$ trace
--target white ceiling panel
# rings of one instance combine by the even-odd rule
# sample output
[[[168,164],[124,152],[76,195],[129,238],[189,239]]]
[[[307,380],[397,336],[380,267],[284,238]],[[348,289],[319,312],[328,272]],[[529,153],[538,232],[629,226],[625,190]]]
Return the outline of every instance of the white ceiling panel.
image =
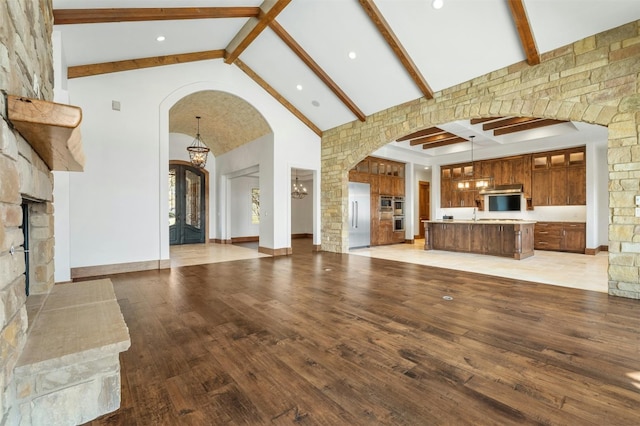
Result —
[[[68,66],[89,64],[166,55],[213,50],[224,49],[246,22],[247,18],[236,18],[234,19],[213,19],[182,21],[155,21],[62,25],[54,26],[54,30],[61,32]],[[160,42],[155,39],[162,34],[166,39]],[[184,26],[188,22],[188,32]]]
[[[280,94],[292,104],[322,130],[325,130],[356,119],[354,115],[316,75],[270,30],[266,29],[244,52],[239,58],[245,63]],[[301,85],[302,90],[297,90],[297,85]],[[319,105],[313,105],[314,101]]]
[[[420,92],[396,58],[393,52],[357,1],[305,0],[291,3],[278,17],[278,21],[297,41],[302,47],[338,85],[357,106],[367,115],[422,96]],[[356,53],[356,59],[349,59],[348,54],[352,51]]]
[[[526,59],[514,24],[506,2],[502,0],[484,0],[480,1],[458,0],[445,0],[444,8],[437,10],[431,7],[431,2],[422,0],[376,0],[377,5],[433,90],[438,91]]]
[[[525,5],[537,45],[540,52],[547,52],[572,43],[594,34],[640,19],[640,0],[525,0]]]

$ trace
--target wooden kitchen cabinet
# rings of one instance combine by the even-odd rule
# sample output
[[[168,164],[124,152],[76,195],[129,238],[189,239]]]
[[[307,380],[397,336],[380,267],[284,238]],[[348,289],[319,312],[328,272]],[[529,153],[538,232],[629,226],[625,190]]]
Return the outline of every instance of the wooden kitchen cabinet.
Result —
[[[539,206],[586,205],[586,154],[585,147],[578,147],[569,149],[533,154],[532,159],[532,205]]]
[[[473,253],[486,253],[485,244],[485,230],[486,226],[481,224],[470,224],[469,227],[469,251]]]
[[[539,250],[564,251],[570,252],[584,253],[586,246],[586,224],[582,222],[537,222],[535,226],[534,237],[534,249]]]
[[[514,239],[515,235],[514,225],[505,225],[491,224],[485,226],[486,253],[491,255],[502,256],[513,256],[515,245]]]
[[[560,249],[564,251],[581,253],[585,253],[586,245],[586,224],[582,223],[565,223],[563,226]]]
[[[461,164],[451,165],[441,167],[441,208],[458,207],[472,207],[476,205],[475,200],[476,192],[467,190],[458,190],[457,185],[458,181],[465,178],[470,178],[474,176],[473,167],[471,163],[465,163]]]
[[[582,166],[571,166],[567,168],[567,184],[566,188],[567,202],[568,205],[586,205],[586,167]]]

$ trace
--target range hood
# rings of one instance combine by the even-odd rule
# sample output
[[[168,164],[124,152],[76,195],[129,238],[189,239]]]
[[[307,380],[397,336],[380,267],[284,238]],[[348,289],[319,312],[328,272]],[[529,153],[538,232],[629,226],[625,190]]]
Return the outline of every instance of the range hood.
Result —
[[[523,192],[523,184],[505,184],[501,185],[497,185],[492,188],[486,188],[479,191],[479,195],[494,194],[515,194]]]

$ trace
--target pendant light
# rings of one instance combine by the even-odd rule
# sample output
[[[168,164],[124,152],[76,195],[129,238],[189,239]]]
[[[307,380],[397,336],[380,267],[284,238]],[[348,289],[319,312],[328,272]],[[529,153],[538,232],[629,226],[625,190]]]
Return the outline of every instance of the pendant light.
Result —
[[[205,145],[201,139],[199,128],[200,116],[196,116],[197,122],[197,133],[196,137],[191,145],[187,149],[189,153],[190,161],[195,167],[204,168],[206,164],[207,159],[210,149]]]
[[[304,198],[307,194],[307,189],[301,184],[299,184],[297,173],[297,170],[296,173],[295,182],[293,185],[291,195],[293,199],[300,199]]]
[[[463,173],[461,179],[454,180],[454,190],[461,191],[475,191],[493,187],[493,177],[489,176],[487,177],[483,177],[478,173],[476,173],[473,154],[474,148],[474,142],[475,134],[470,136],[471,148],[471,173]],[[462,167],[463,171],[466,168]]]

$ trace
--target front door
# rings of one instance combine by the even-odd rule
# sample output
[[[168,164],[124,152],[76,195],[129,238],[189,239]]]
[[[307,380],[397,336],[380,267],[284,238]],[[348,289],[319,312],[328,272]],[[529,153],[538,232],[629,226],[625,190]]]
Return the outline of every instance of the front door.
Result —
[[[205,181],[204,174],[201,169],[186,165],[170,165],[169,174],[169,227],[170,245],[201,243],[205,242]]]

